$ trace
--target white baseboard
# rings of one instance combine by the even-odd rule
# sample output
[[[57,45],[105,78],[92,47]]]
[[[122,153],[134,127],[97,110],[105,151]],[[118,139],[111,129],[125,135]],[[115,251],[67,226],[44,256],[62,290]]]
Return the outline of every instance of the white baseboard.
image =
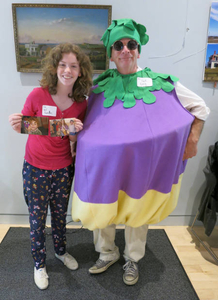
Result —
[[[192,225],[195,216],[187,216],[171,215],[161,222],[157,224],[153,224],[153,225],[164,226],[188,226]],[[13,224],[20,225],[18,224],[28,225],[29,223],[29,216],[27,215],[13,215],[1,214],[0,217],[0,224]],[[70,214],[67,217],[67,222],[70,222],[70,225],[79,225],[82,223],[73,222]],[[50,225],[51,220],[50,215],[48,215],[46,225]],[[203,223],[199,221],[198,222],[196,219],[195,226],[199,226],[203,225]]]

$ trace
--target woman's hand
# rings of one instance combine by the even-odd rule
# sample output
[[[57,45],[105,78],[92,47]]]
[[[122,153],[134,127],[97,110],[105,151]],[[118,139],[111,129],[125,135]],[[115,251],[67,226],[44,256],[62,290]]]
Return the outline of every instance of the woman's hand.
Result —
[[[75,129],[77,133],[83,129],[83,123],[78,119],[74,118],[74,123]]]
[[[19,133],[21,133],[21,126],[22,116],[24,116],[20,113],[13,113],[15,114],[12,114],[9,116],[9,120],[10,124],[13,129],[14,130]]]

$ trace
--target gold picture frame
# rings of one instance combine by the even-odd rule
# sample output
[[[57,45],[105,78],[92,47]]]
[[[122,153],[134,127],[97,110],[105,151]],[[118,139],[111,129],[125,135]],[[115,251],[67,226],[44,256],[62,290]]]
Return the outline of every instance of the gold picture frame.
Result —
[[[108,5],[79,5],[57,4],[37,4],[13,3],[12,7],[14,35],[17,70],[19,72],[28,72],[38,73],[42,72],[41,65],[41,60],[55,45],[66,42],[70,42],[76,44],[81,47],[84,52],[89,56],[93,65],[94,73],[101,73],[108,69],[109,65],[109,60],[106,54],[106,50],[100,39],[104,32],[111,23],[111,18],[112,6]]]

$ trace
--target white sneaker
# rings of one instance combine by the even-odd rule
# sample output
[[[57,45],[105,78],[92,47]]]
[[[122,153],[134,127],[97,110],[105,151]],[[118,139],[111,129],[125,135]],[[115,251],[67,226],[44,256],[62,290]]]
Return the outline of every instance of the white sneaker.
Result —
[[[59,255],[55,253],[56,258],[57,258],[64,263],[64,265],[71,270],[75,270],[78,269],[78,264],[75,258],[68,253],[67,252],[63,255]]]
[[[38,288],[42,290],[47,288],[49,283],[48,282],[48,278],[49,278],[47,273],[46,271],[46,267],[38,269],[38,271],[34,266],[34,278],[35,284],[36,284]]]

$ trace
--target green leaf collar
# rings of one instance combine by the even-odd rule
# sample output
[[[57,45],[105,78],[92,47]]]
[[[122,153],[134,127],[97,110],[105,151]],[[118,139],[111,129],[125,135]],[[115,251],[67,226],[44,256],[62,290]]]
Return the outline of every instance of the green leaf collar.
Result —
[[[130,108],[136,105],[136,100],[142,99],[144,103],[149,104],[156,102],[156,98],[151,92],[161,89],[166,92],[170,92],[174,89],[174,85],[169,82],[169,79],[174,82],[180,80],[176,77],[171,75],[152,72],[148,67],[142,70],[132,74],[124,75],[120,74],[116,69],[109,69],[100,75],[98,78],[94,80],[94,85],[98,84],[98,86],[92,91],[96,94],[104,92],[105,101],[104,102],[104,107],[107,108],[113,105],[116,99],[122,100],[124,108]],[[152,78],[152,86],[137,86],[137,78]]]

